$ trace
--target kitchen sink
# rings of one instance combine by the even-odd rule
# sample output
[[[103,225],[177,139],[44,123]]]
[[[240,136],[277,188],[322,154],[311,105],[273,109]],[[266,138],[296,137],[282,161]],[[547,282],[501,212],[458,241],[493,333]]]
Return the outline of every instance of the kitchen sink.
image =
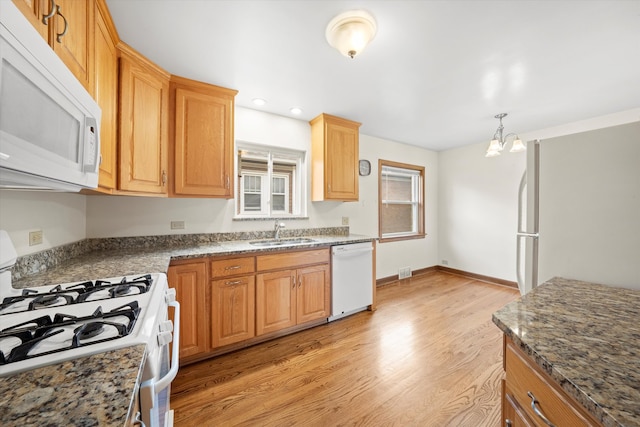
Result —
[[[317,240],[310,238],[288,238],[286,239],[274,239],[257,241],[253,241],[249,242],[251,245],[259,247],[269,247],[290,246],[300,244],[314,243]]]

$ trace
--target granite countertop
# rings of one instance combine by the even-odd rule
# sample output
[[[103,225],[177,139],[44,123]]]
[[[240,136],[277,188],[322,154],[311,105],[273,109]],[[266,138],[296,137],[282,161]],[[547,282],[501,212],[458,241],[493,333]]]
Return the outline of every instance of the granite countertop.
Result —
[[[118,349],[53,365],[45,366],[0,379],[0,425],[8,427],[13,426],[29,427],[52,426],[115,426],[122,427],[132,415],[130,413],[137,379],[145,358],[145,344]]]
[[[85,280],[102,279],[121,276],[151,273],[166,273],[172,260],[191,259],[210,256],[253,254],[296,249],[310,249],[334,245],[373,241],[372,237],[351,234],[335,236],[328,235],[310,236],[315,242],[289,246],[267,247],[260,247],[249,244],[250,240],[243,240],[208,242],[202,243],[160,242],[153,248],[146,247],[141,249],[128,247],[109,248],[105,249],[99,248],[73,256],[42,272],[31,274],[21,274],[19,279],[13,280],[12,286],[16,288],[26,288],[52,284],[65,283]]]
[[[606,427],[640,426],[640,291],[559,278],[554,278],[494,313],[493,320],[506,334],[569,394]]]

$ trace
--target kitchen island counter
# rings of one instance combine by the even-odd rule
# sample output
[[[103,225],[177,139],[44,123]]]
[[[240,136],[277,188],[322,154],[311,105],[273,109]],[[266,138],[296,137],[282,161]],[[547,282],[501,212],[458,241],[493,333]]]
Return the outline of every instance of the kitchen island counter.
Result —
[[[171,261],[214,256],[260,253],[297,249],[305,249],[342,244],[366,242],[375,240],[368,236],[349,234],[351,235],[310,235],[314,242],[286,246],[262,247],[251,245],[249,240],[229,240],[207,241],[198,237],[204,235],[195,235],[189,238],[183,238],[172,236],[155,236],[126,238],[92,239],[85,250],[82,248],[67,256],[56,254],[57,248],[19,258],[13,272],[12,286],[19,289],[39,286],[47,284],[54,284],[153,273],[166,273]],[[48,260],[58,258],[53,266],[46,266]]]
[[[559,278],[554,278],[540,286],[518,300],[505,306],[493,315],[493,321],[520,349],[592,415],[605,426],[640,426],[640,322],[640,291]]]
[[[131,406],[136,388],[136,384],[145,356],[145,345],[138,345],[106,352],[53,365],[46,366],[0,378],[0,426],[47,426],[51,425],[104,426],[122,426],[133,417]]]

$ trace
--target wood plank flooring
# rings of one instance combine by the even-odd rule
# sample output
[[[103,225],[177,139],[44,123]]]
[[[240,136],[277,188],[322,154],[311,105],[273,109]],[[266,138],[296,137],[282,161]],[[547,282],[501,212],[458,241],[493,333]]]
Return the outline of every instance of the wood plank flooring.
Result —
[[[502,377],[502,333],[491,321],[491,313],[519,296],[516,290],[441,272],[433,272],[378,289],[378,309],[374,312],[363,312],[338,321],[182,368],[172,386],[171,406],[175,411],[175,426],[440,426],[499,427],[500,423],[500,381]]]

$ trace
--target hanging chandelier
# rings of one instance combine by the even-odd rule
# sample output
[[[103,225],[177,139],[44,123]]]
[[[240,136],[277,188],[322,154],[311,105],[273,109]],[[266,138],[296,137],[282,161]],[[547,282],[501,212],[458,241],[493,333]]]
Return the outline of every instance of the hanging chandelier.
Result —
[[[512,144],[512,148],[508,151],[513,152],[521,152],[527,149],[516,133],[511,133],[504,135],[503,134],[504,127],[502,123],[502,119],[507,116],[507,113],[501,113],[494,116],[494,117],[499,119],[499,125],[494,134],[486,153],[486,157],[492,157],[499,156],[505,147],[508,141],[508,138],[513,137]]]

